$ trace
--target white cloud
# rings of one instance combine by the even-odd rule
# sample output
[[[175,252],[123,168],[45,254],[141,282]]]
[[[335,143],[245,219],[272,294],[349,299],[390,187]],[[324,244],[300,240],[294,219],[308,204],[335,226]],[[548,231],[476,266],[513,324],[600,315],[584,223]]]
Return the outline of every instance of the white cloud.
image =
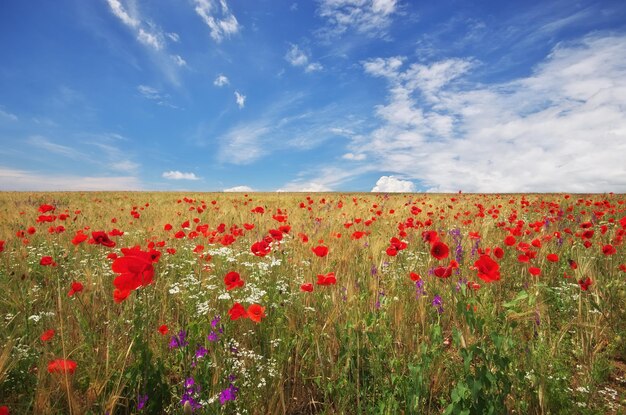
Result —
[[[223,190],[223,192],[254,192],[255,190],[248,186],[242,185],[244,186],[237,186],[229,188]]]
[[[361,153],[355,154],[351,153],[347,153],[343,155],[342,158],[348,160],[361,161],[366,159],[367,157],[365,154]]]
[[[261,123],[251,124],[235,127],[218,139],[221,143],[219,153],[220,159],[233,164],[247,164],[256,160],[267,153],[267,148],[262,143],[263,137],[272,129],[262,121]]]
[[[162,174],[162,177],[167,179],[174,180],[199,180],[199,176],[198,178],[194,173],[185,173],[178,171],[167,171]]]
[[[374,187],[370,192],[395,193],[408,193],[415,192],[415,186],[413,182],[405,180],[398,179],[393,176],[381,176]]]
[[[30,171],[0,167],[0,190],[7,191],[116,191],[141,190],[143,187],[137,177],[129,176],[91,177],[89,176],[59,175],[47,173],[46,174]]]
[[[177,55],[169,55],[177,66],[182,67],[187,65],[187,63],[181,56]]]
[[[304,51],[297,46],[299,45],[292,44],[287,52],[285,56],[285,60],[293,66],[300,67],[304,67],[306,73],[308,73],[322,70],[323,66],[318,62],[310,62],[310,58],[308,54]]]
[[[170,97],[168,94],[165,94],[153,87],[145,85],[139,85],[137,88],[138,92],[145,98],[149,100],[153,101],[159,105],[160,105],[172,108],[179,108],[168,101]]]
[[[179,42],[180,38],[178,34],[173,32],[169,33],[164,34],[168,37],[168,38],[174,42]]]
[[[626,151],[626,108],[623,104],[626,97],[626,36],[595,36],[585,37],[578,42],[559,44],[529,76],[498,84],[471,84],[464,75],[475,66],[473,59],[447,59],[427,65],[414,63],[401,71],[401,58],[377,59],[364,63],[364,70],[372,75],[385,77],[389,83],[387,104],[376,106],[376,114],[382,123],[363,140],[353,142],[352,148],[360,148],[379,169],[418,181],[431,191],[521,192],[552,191],[585,192],[626,191],[626,168],[622,159]]]
[[[218,43],[234,34],[238,33],[241,28],[235,16],[231,13],[225,0],[194,0],[196,13],[198,14],[209,28],[211,37]]]
[[[236,101],[237,104],[240,109],[243,109],[245,105],[246,97],[246,96],[242,94],[238,91],[235,91],[234,93]]]
[[[126,25],[133,28],[137,28],[140,24],[139,20],[129,15],[119,0],[107,0],[112,12]]]
[[[163,48],[163,43],[159,35],[147,31],[140,27],[137,34],[137,39],[143,44],[151,47],[158,51]]]
[[[12,121],[18,121],[18,117],[16,115],[9,112],[3,111],[5,110],[0,109],[0,117],[3,117],[8,119]]]
[[[335,36],[340,35],[351,29],[356,31],[361,34],[365,34],[372,37],[384,37],[388,28],[392,22],[392,17],[397,11],[397,0],[321,0],[318,10],[318,14],[327,21],[328,26],[321,33],[326,36]]]
[[[225,75],[221,74],[217,76],[213,83],[216,86],[221,87],[227,85],[229,85],[229,80]]]

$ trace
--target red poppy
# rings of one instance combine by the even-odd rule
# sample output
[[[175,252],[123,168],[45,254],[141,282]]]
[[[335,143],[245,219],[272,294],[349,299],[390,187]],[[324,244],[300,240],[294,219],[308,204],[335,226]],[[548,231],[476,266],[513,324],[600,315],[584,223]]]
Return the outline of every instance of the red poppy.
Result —
[[[77,245],[83,242],[88,239],[88,236],[84,234],[82,230],[79,230],[75,235],[71,242],[72,242],[73,245]]]
[[[255,242],[251,247],[251,252],[256,256],[263,257],[267,255],[271,250],[270,246],[266,241],[262,240],[263,241]]]
[[[40,260],[40,265],[45,266],[55,266],[56,264],[56,263],[51,256],[43,256]]]
[[[467,284],[468,289],[474,290],[475,291],[479,290],[481,286],[477,283],[472,281],[468,281]]]
[[[534,276],[539,276],[541,273],[541,269],[536,267],[530,267],[529,270],[530,274]]]
[[[55,207],[51,205],[47,204],[41,204],[38,210],[41,213],[46,213],[50,211],[54,211],[55,209]]]
[[[115,247],[116,243],[110,239],[106,232],[102,231],[94,231],[96,232],[92,232],[92,239],[88,242],[95,244],[99,244],[108,247]]]
[[[575,263],[577,262],[571,259],[569,259],[568,262],[571,269],[576,270],[578,267],[577,263]]]
[[[250,230],[254,229],[255,225],[253,224],[248,223],[244,223],[243,226],[246,230]]]
[[[312,283],[304,283],[300,286],[300,290],[304,292],[312,292],[314,289],[314,287]]]
[[[164,226],[164,230],[166,231],[169,231],[173,229],[173,226],[172,225],[168,223],[169,224],[165,224]]]
[[[410,272],[409,276],[412,281],[417,281],[421,280],[421,276],[418,274],[414,272]]]
[[[274,241],[281,241],[283,238],[283,234],[280,230],[272,229],[268,231],[270,235]]]
[[[578,282],[582,291],[587,291],[589,287],[589,286],[593,284],[593,280],[591,278],[587,277],[586,279],[579,279]]]
[[[356,231],[352,233],[351,238],[353,240],[357,240],[362,238],[365,234],[365,232],[360,231]]]
[[[0,252],[3,252],[4,250],[5,241],[4,240],[0,240]]]
[[[499,264],[492,259],[489,255],[481,255],[478,260],[474,263],[474,267],[478,270],[478,277],[482,280],[488,283],[500,280]]]
[[[435,231],[426,231],[422,233],[422,239],[426,242],[432,244],[438,241],[439,239],[438,233]]]
[[[241,304],[237,302],[231,308],[228,312],[229,315],[231,320],[236,320],[240,318],[244,318],[248,317],[247,313],[245,309]]]
[[[516,241],[516,238],[512,235],[508,235],[504,240],[504,244],[509,247],[515,245]]]
[[[161,334],[162,335],[166,335],[168,333],[169,329],[167,325],[163,324],[158,329],[158,330]]]
[[[317,275],[317,283],[318,285],[327,286],[336,284],[336,278],[333,272],[331,272],[325,275],[321,275],[321,274]]]
[[[153,262],[157,262],[160,257],[160,252],[154,250],[148,251],[142,251],[138,245],[132,248],[122,248],[123,257],[119,257],[114,260],[112,264],[112,270],[116,273],[120,274],[114,280],[114,284],[116,288],[114,292],[114,298],[116,302],[121,302],[131,293],[129,292],[142,286],[146,286],[153,283],[154,271]]]
[[[626,264],[620,264],[618,268],[619,269],[623,272],[626,272]]]
[[[68,373],[72,374],[76,371],[77,363],[71,360],[61,359],[57,359],[48,363],[48,373]]]
[[[559,258],[557,254],[552,253],[547,255],[547,260],[551,262],[558,262],[559,260]]]
[[[226,274],[224,278],[224,282],[226,285],[227,290],[231,290],[238,287],[243,287],[244,285],[244,281],[240,279],[240,274],[234,271],[231,271]]]
[[[614,246],[610,244],[606,244],[608,245],[604,245],[602,249],[603,254],[606,256],[614,255],[616,252],[616,250]]]
[[[70,291],[68,292],[68,296],[70,297],[74,295],[76,293],[83,291],[84,287],[82,283],[74,281],[75,282],[72,282]]]
[[[317,257],[324,257],[328,254],[329,250],[329,248],[325,246],[321,245],[319,245],[311,249]]]
[[[32,235],[36,233],[36,228],[35,228],[31,226],[27,229],[27,233],[30,235]]]
[[[117,304],[122,302],[130,295],[131,291],[130,289],[126,289],[122,290],[115,288],[113,294],[114,300]]]
[[[500,259],[504,256],[504,252],[502,248],[499,247],[495,247],[493,251],[494,256],[498,259]]]
[[[448,267],[438,266],[433,271],[435,276],[439,277],[440,278],[449,278],[452,274],[452,272],[453,268],[449,266]]]
[[[448,257],[449,253],[449,247],[444,243],[439,241],[434,243],[433,242],[431,249],[431,255],[437,259],[442,260]]]
[[[45,342],[50,340],[54,337],[55,333],[55,330],[51,329],[48,330],[47,330],[40,336],[40,340]]]
[[[7,406],[0,406],[0,415],[9,415],[9,410]]]
[[[398,252],[397,248],[394,246],[389,246],[386,250],[387,255],[392,256],[396,256]]]
[[[248,307],[247,311],[247,315],[250,319],[256,323],[260,323],[262,319],[266,317],[265,312],[265,308],[258,304],[253,304]]]

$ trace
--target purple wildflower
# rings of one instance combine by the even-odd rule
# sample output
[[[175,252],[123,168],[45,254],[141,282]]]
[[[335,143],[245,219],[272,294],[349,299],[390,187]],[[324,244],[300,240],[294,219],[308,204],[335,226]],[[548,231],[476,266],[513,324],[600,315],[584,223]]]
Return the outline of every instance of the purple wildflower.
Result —
[[[140,411],[144,408],[148,400],[148,395],[146,394],[147,395],[142,395],[138,396],[137,410]]]
[[[437,312],[440,314],[441,314],[445,311],[444,310],[442,303],[442,299],[439,295],[435,295],[432,301],[432,305],[437,308]]]
[[[211,327],[215,329],[220,322],[221,318],[218,314],[211,322]]]
[[[188,343],[186,340],[187,333],[183,330],[182,330],[178,333],[179,334],[172,337],[169,344],[170,349],[183,347],[188,345]]]
[[[425,294],[424,285],[424,280],[420,279],[415,282],[416,290],[416,299],[418,299],[424,295]]]
[[[238,388],[237,388],[231,383],[227,388],[222,391],[221,392],[219,398],[221,406],[222,405],[229,401],[233,401],[236,399],[236,395],[238,391]]]

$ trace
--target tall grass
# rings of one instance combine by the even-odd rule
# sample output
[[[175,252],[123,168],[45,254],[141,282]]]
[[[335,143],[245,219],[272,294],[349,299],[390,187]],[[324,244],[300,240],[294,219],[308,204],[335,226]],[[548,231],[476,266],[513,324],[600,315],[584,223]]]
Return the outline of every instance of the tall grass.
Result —
[[[0,257],[0,336],[5,340],[0,355],[0,403],[16,414],[236,413],[319,414],[504,414],[592,414],[621,413],[626,410],[626,275],[624,238],[625,195],[536,195],[217,194],[119,193],[0,193],[0,239],[5,241]],[[135,246],[162,252],[154,267],[154,283],[138,288],[120,303],[114,301],[113,253]],[[499,263],[501,280],[488,283],[480,279],[474,265],[481,255],[488,255]],[[80,229],[85,233],[120,230],[124,235],[110,237],[117,246],[71,242]],[[228,313],[235,303],[264,306],[266,316],[257,323],[246,317],[231,321]],[[448,258],[437,260],[422,233],[433,230],[450,249]],[[251,246],[282,226],[291,226],[275,234],[268,256],[254,256]],[[227,291],[223,278],[230,270],[240,273],[244,286]],[[47,369],[57,358],[76,363],[76,371]],[[393,236],[407,244],[392,257],[389,250]],[[336,284],[317,285],[318,275],[335,274]],[[436,277],[435,267],[449,267],[454,258],[449,278]],[[329,254],[319,258],[311,249],[319,245],[329,247]],[[83,283],[84,289],[68,297],[73,281]],[[49,328],[56,332],[49,341],[39,338]],[[56,265],[40,265],[43,256],[50,256]],[[55,207],[50,213],[38,212],[43,203]],[[53,222],[36,221],[42,215],[55,215]],[[313,283],[312,293],[300,289],[304,283]],[[516,237],[513,246],[503,242],[510,234]],[[503,257],[493,256],[495,247],[503,248]],[[225,246],[227,234],[234,234],[234,242]],[[541,275],[530,275],[530,267],[539,268]],[[587,290],[581,289],[587,277],[592,281]],[[521,262],[529,249],[534,258]]]

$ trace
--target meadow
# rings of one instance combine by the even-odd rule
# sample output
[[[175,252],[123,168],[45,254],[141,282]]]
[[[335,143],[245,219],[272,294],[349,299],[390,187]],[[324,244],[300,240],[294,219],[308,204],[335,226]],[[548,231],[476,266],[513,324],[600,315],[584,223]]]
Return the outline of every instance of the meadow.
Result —
[[[626,196],[613,194],[365,194],[331,193],[301,194],[253,193],[4,193],[0,193],[0,339],[0,414],[613,414],[626,413]]]

